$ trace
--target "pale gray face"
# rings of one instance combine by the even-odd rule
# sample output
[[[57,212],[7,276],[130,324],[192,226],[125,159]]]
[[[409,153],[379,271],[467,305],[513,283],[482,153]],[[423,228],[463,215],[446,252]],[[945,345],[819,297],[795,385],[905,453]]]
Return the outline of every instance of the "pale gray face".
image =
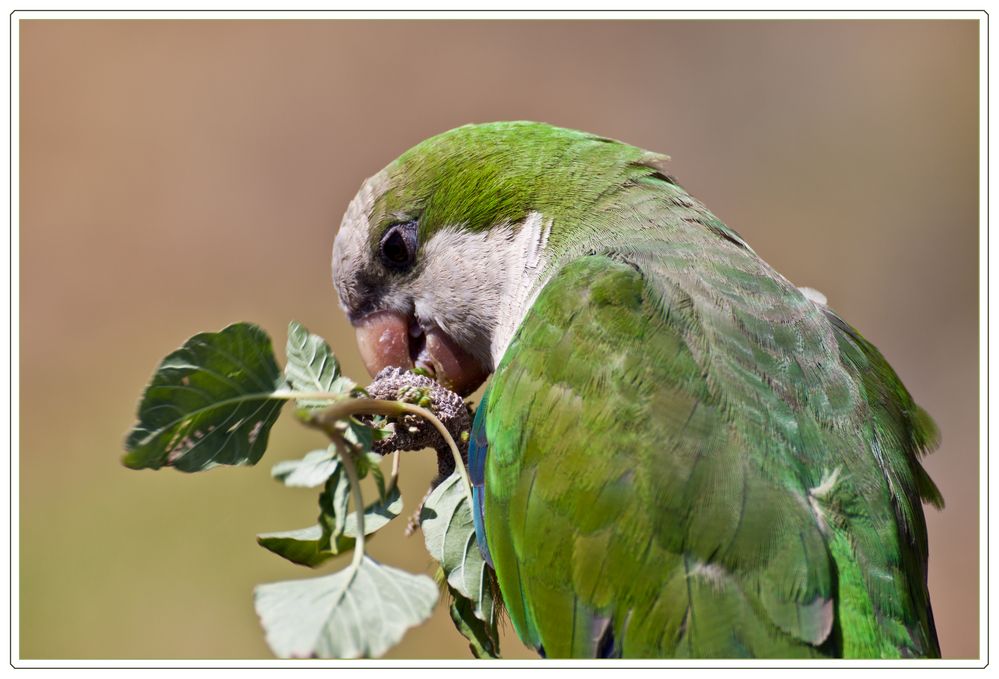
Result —
[[[416,366],[432,372],[441,383],[464,395],[478,387],[493,368],[489,351],[495,320],[495,304],[488,303],[499,291],[482,269],[488,264],[456,230],[443,230],[426,243],[419,243],[415,223],[403,221],[372,235],[369,217],[371,206],[386,184],[383,172],[367,180],[349,206],[335,241],[332,261],[334,282],[343,308],[356,330],[359,349],[372,376],[386,366],[410,368]]]
[[[388,184],[383,172],[366,181],[347,209],[333,248],[333,277],[342,307],[357,330],[359,348],[372,376],[385,366],[411,367],[416,364],[433,372],[441,382],[462,394],[472,392],[496,366],[538,289],[538,282],[547,261],[545,252],[552,222],[533,212],[519,224],[500,223],[485,232],[471,233],[456,225],[438,229],[425,244],[417,241],[416,226],[405,221],[381,227],[382,233],[373,234],[369,217],[372,205]]]

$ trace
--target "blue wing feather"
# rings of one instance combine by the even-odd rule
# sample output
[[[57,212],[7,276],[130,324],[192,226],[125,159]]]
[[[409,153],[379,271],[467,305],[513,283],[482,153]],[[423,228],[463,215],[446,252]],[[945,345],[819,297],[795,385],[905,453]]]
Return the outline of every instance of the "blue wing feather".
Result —
[[[484,524],[484,504],[485,464],[488,451],[488,442],[486,434],[486,405],[489,391],[487,388],[478,406],[474,418],[468,452],[468,464],[470,480],[472,484],[473,508],[473,518],[477,543],[481,553],[488,564],[493,568],[493,564],[486,539]]]

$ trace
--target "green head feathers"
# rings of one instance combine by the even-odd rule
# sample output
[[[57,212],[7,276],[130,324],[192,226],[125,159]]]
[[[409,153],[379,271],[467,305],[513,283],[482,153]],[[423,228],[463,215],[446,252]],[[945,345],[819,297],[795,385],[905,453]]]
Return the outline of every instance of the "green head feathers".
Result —
[[[432,234],[446,225],[476,232],[501,224],[516,224],[535,211],[555,220],[583,213],[603,194],[624,183],[645,178],[667,180],[663,167],[668,158],[610,139],[536,122],[500,122],[463,126],[428,139],[407,151],[383,171],[389,188],[375,200],[370,215],[372,239],[393,223],[418,220],[420,242],[426,242]]]

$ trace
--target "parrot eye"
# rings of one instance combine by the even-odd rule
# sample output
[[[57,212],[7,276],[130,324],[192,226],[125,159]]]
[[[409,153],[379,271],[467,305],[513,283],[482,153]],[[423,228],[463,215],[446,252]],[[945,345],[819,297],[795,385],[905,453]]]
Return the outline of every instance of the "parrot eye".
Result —
[[[390,227],[381,238],[379,249],[382,262],[387,268],[398,271],[402,271],[410,268],[415,260],[417,240],[417,222],[408,222],[403,224],[397,224]]]

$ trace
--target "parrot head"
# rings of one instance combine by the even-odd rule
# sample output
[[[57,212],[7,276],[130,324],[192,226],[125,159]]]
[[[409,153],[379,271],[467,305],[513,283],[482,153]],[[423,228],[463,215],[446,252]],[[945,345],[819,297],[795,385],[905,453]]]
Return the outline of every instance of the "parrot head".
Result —
[[[540,278],[567,244],[579,241],[567,226],[586,227],[586,208],[612,184],[626,180],[627,168],[644,161],[644,172],[665,157],[589,134],[538,123],[508,122],[464,126],[431,138],[414,147],[364,183],[346,211],[334,245],[332,261],[334,281],[342,308],[355,328],[360,352],[372,377],[384,367],[424,368],[444,385],[465,396],[475,390],[495,368],[537,288]]]

